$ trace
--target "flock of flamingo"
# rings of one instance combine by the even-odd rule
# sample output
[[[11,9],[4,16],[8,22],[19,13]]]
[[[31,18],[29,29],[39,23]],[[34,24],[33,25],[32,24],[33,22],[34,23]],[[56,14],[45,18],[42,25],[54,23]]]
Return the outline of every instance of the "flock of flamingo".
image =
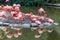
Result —
[[[0,6],[0,30],[2,30],[3,31],[5,36],[8,38],[12,38],[13,37],[17,38],[21,35],[22,35],[21,29],[22,30],[24,28],[31,28],[32,31],[37,30],[39,32],[35,35],[35,39],[36,38],[42,37],[40,36],[45,32],[49,32],[50,34],[53,30],[54,26],[56,23],[53,22],[55,21],[48,17],[48,15],[44,12],[46,11],[42,8],[41,7],[38,11],[38,14],[36,15],[33,14],[33,12],[26,13],[26,14],[22,12],[21,13],[20,7],[21,9],[21,5],[19,4],[13,4],[13,6],[5,5],[7,6],[1,5]],[[16,32],[10,33],[9,28],[17,31],[14,31]],[[1,33],[0,35],[0,39],[4,38],[3,37]]]

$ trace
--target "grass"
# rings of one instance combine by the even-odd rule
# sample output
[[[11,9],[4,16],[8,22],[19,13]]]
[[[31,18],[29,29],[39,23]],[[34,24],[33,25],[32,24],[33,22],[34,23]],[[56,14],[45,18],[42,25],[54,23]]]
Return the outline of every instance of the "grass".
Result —
[[[51,33],[47,33],[47,32],[42,34],[42,36],[38,39],[34,38],[34,35],[38,32],[34,31],[33,32],[29,29],[23,29],[22,32],[23,33],[22,36],[18,37],[20,38],[15,38],[9,39],[5,37],[4,36],[2,40],[60,40],[60,9],[58,9],[50,7],[45,7],[43,8],[47,11],[46,12],[49,16],[51,18],[54,20],[56,20],[54,21],[59,23],[59,25],[57,26],[55,26],[54,31]],[[37,14],[37,10],[41,7],[22,7],[21,10],[22,12],[27,13],[31,11],[35,14]],[[1,32],[1,31],[0,30],[0,32]]]

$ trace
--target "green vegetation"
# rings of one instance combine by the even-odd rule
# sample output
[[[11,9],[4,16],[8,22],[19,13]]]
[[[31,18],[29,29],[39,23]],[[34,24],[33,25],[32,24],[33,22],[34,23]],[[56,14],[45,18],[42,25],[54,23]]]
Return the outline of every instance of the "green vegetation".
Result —
[[[13,3],[20,4],[23,6],[40,6],[44,3],[46,2],[43,0],[10,0],[8,4],[11,5],[15,4]],[[7,3],[3,0],[1,2],[0,0],[0,4],[2,4],[6,5]]]
[[[60,3],[60,0],[9,0],[9,3],[6,3],[5,0],[0,0],[0,4],[2,4],[7,5],[5,4],[13,5],[14,3],[19,4],[21,4],[23,6],[40,6],[44,4],[49,2],[52,3]]]

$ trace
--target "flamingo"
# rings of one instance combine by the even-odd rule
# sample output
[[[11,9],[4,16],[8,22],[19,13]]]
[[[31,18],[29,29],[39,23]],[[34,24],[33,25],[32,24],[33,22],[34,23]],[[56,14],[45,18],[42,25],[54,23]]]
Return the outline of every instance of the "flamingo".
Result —
[[[6,13],[7,12],[4,11],[0,12],[0,17],[6,18],[4,17],[6,17]]]
[[[41,7],[38,11],[38,15],[39,15],[46,12],[45,11],[43,8],[42,9]]]
[[[1,31],[2,29],[4,32],[9,29],[6,27],[1,27]]]
[[[17,4],[13,4],[13,7],[17,6]]]
[[[17,15],[17,12],[15,11],[11,11],[11,15],[14,17],[18,16]]]
[[[47,30],[49,33],[53,32],[53,29],[49,29]]]
[[[37,20],[36,15],[32,15],[31,14],[30,19],[33,21]]]
[[[5,7],[4,5],[4,9],[7,13],[8,12],[10,11],[9,6],[10,5],[6,5]]]
[[[35,23],[40,25],[42,23],[38,20],[36,20]]]
[[[32,21],[33,22],[34,22],[38,19],[34,18],[37,17],[35,15],[31,15],[30,18]],[[31,28],[32,31],[36,30],[38,28],[33,28],[35,27]]]
[[[35,35],[35,38],[40,38],[42,36],[40,35]]]
[[[14,35],[15,38],[18,38],[19,37],[18,32],[15,32]]]
[[[30,13],[26,13],[25,16],[30,16],[34,13],[31,12]]]
[[[45,13],[45,10],[42,8],[41,7],[38,11],[40,12],[38,13]]]
[[[11,33],[9,33],[5,36],[10,39],[13,37],[13,34]]]
[[[17,8],[18,6],[20,10],[21,6],[20,4],[19,4],[17,4]]]
[[[54,20],[53,20],[50,18],[48,18],[45,23],[42,24],[49,27],[51,27],[50,29],[46,30],[49,32],[52,32],[53,30],[51,28],[54,28],[52,27],[51,26],[54,24]]]
[[[21,31],[23,29],[21,28],[12,27],[10,28],[17,31]],[[18,32],[18,35],[22,35],[22,33],[20,32]]]
[[[19,7],[21,7],[21,5],[19,4],[16,5]]]
[[[40,28],[43,26],[41,22],[38,20],[36,20],[35,23],[39,25],[38,32],[40,34],[44,33],[42,32],[44,31]]]
[[[4,5],[1,5],[0,8],[0,10],[4,10]]]
[[[20,12],[16,15],[18,16],[13,18],[16,20],[24,21],[22,20],[24,20],[24,16],[23,16],[22,12]]]
[[[54,23],[54,20],[53,20],[49,18],[48,21],[50,23]]]
[[[17,5],[15,8],[16,11],[20,11],[20,9]]]
[[[23,28],[18,28],[14,27],[14,30],[19,31],[23,30],[21,29]]]

